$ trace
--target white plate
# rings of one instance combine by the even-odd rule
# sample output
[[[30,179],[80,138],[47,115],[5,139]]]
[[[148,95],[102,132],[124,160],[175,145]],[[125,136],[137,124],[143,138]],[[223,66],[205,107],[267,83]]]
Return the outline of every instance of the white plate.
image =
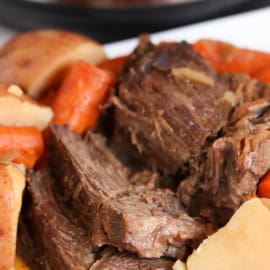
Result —
[[[191,42],[195,41],[201,38],[206,38],[217,39],[230,42],[242,47],[247,47],[260,50],[269,51],[270,53],[270,8],[266,8],[254,11],[232,16],[191,25],[157,33],[152,35],[153,42],[157,42],[165,40],[173,40],[178,41],[185,40]],[[127,54],[137,45],[137,39],[131,39],[129,40],[116,42],[105,45],[106,52],[111,57]]]

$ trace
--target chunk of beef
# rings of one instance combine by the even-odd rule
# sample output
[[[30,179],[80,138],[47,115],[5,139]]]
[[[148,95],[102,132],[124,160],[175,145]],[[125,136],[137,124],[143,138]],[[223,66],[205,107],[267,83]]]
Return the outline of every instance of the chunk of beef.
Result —
[[[260,98],[265,98],[269,99],[270,97],[270,85],[261,81],[255,80],[257,79],[251,78],[248,74],[238,73],[220,73],[219,76],[219,80],[224,86],[227,90],[232,92],[235,94],[233,98],[234,99],[236,104],[241,104],[244,102],[248,102],[255,101]]]
[[[151,164],[154,169],[161,169],[164,173],[174,174],[178,169],[182,169],[201,156],[204,148],[208,141],[215,137],[220,129],[227,123],[228,112],[230,107],[228,103],[224,101],[224,89],[217,81],[215,72],[207,61],[194,51],[191,46],[184,42],[180,43],[162,43],[154,46],[148,39],[142,38],[138,47],[130,56],[122,74],[117,95],[112,100],[116,108],[116,125],[128,135],[130,141],[135,145],[145,161]]]
[[[70,222],[62,213],[56,202],[50,184],[49,175],[45,170],[40,172],[30,173],[28,189],[31,197],[31,202],[27,205],[28,209],[24,209],[21,220],[19,239],[19,251],[22,256],[33,269],[46,270],[53,270],[57,269],[62,270],[88,270],[93,263],[95,258],[90,241],[84,230]]]
[[[126,252],[118,252],[117,250],[112,248],[107,248],[103,253],[100,258],[89,270],[171,270],[173,263],[171,260],[163,258],[161,259],[148,259],[138,258],[137,256],[130,254]]]
[[[210,232],[207,226],[188,216],[182,208],[174,193],[168,190],[143,188],[141,185],[137,187],[130,184],[120,163],[116,160],[100,138],[101,137],[94,134],[89,134],[89,141],[83,140],[77,135],[60,126],[51,126],[51,145],[50,162],[57,180],[59,192],[66,202],[77,214],[82,223],[92,237],[92,241],[96,246],[110,245],[136,253],[146,258],[166,256],[183,258],[194,247]]]
[[[128,170],[128,174],[131,175],[137,172],[142,170],[147,169],[151,170],[150,166],[141,158],[140,154],[137,150],[135,145],[132,144],[129,140],[129,136],[128,132],[117,127],[116,127],[108,143],[109,147],[114,154]]]
[[[259,100],[249,103],[245,103],[236,110],[232,117],[232,125],[225,130],[225,136],[216,140],[208,151],[206,161],[201,164],[200,170],[181,183],[179,187],[179,196],[182,203],[187,206],[192,214],[204,216],[219,225],[223,225],[240,206],[245,201],[249,198],[256,195],[256,190],[259,180],[267,173],[270,168],[270,104],[265,100]]]

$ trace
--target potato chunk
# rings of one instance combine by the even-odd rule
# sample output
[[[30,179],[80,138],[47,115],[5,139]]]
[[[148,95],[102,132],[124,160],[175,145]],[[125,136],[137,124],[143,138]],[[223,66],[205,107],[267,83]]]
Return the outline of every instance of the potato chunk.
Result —
[[[0,85],[0,125],[18,127],[34,126],[41,130],[45,129],[47,127],[53,116],[52,109],[48,107],[42,106],[35,102],[24,94],[22,90],[16,85],[7,86],[3,85]]]
[[[254,198],[244,203],[240,208],[233,216],[227,225],[211,236],[200,245],[187,260],[187,270],[193,270],[253,270],[257,269],[262,270],[269,270],[269,256],[270,234],[269,226],[270,224],[270,200]]]
[[[7,270],[14,269],[16,246],[17,229],[19,213],[21,208],[22,200],[22,195],[25,185],[25,176],[23,171],[19,168],[14,165],[10,165],[0,164],[0,252],[0,270]]]
[[[172,270],[187,270],[185,263],[181,262],[183,261],[177,260],[173,266]]]
[[[105,54],[101,45],[94,41],[84,36],[69,32],[52,30],[40,30],[29,32],[18,35],[3,46],[0,50],[0,82],[8,84],[16,84],[23,88],[26,93],[35,98],[39,97],[45,90],[58,84],[69,67],[78,60],[83,60],[95,64],[102,62],[105,58]]]

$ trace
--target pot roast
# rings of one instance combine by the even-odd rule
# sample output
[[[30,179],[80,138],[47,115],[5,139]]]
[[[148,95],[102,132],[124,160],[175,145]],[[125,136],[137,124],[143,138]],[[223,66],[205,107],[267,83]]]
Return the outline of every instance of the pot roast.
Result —
[[[179,197],[181,201],[189,210],[194,215],[199,215],[204,217],[221,226],[225,224],[242,203],[248,199],[256,196],[257,185],[259,181],[270,169],[270,121],[270,103],[265,99],[258,99],[257,101],[245,103],[236,109],[231,118],[231,123],[224,131],[224,136],[218,139],[209,147],[205,161],[201,163],[200,169],[179,185]]]
[[[89,133],[86,140],[82,140],[79,136],[73,133],[63,126],[51,126],[51,167],[57,180],[57,189],[65,203],[77,214],[82,225],[87,230],[93,244],[98,246],[109,245],[136,253],[145,258],[157,258],[163,256],[183,258],[209,233],[209,227],[195,219],[189,217],[181,206],[177,198],[173,192],[167,189],[152,189],[142,186],[135,186],[130,183],[122,166],[107,147],[100,135]]]
[[[18,252],[34,270],[80,270],[171,269],[174,258],[185,259],[207,236],[226,223],[243,202],[256,194],[257,184],[270,168],[270,86],[242,74],[218,74],[204,58],[197,54],[188,43],[165,42],[154,46],[147,36],[143,36],[137,48],[128,58],[111,101],[113,136],[99,129],[100,134],[89,131],[84,138],[72,132],[65,126],[51,125],[49,129],[49,166],[36,172],[29,172],[28,190],[25,196],[25,202],[20,221]]]
[[[149,41],[147,36],[143,36],[138,47],[129,57],[121,76],[118,91],[118,96],[113,97],[113,102],[116,108],[116,126],[123,130],[130,141],[137,149],[143,159],[150,164],[153,169],[159,169],[168,174],[173,174],[190,165],[200,157],[207,143],[217,136],[220,129],[226,125],[230,106],[224,99],[224,87],[217,81],[217,75],[209,63],[193,50],[191,46],[184,42],[180,43],[162,43],[158,45],[154,45]]]
[[[95,258],[90,240],[83,229],[71,222],[64,214],[58,205],[53,193],[50,176],[47,170],[43,170],[35,173],[30,173],[28,189],[30,201],[25,204],[20,222],[20,226],[18,250],[20,254],[31,267],[34,270],[38,270],[42,269],[47,270],[61,269],[66,270],[88,270],[93,263]]]

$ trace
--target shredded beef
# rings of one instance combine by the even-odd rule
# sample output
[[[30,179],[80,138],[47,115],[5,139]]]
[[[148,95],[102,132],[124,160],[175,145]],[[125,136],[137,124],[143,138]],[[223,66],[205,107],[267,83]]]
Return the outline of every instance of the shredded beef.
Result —
[[[237,104],[242,104],[245,102],[257,101],[256,100],[261,98],[265,98],[269,99],[270,97],[270,85],[264,82],[256,80],[257,79],[251,78],[248,74],[238,73],[220,73],[219,76],[219,80],[224,86],[228,91],[232,91],[235,95],[234,97],[236,102],[234,103]]]
[[[218,83],[216,74],[208,62],[193,50],[191,46],[184,42],[180,43],[162,43],[158,45],[154,45],[144,37],[135,51],[130,55],[122,74],[118,89],[118,96],[113,97],[113,102],[116,108],[115,118],[116,124],[136,147],[142,158],[154,169],[159,169],[166,173],[173,174],[180,169],[187,167],[202,155],[205,145],[215,137],[220,129],[226,124],[230,107],[224,99],[224,87]]]
[[[203,216],[215,223],[219,225],[224,225],[235,211],[239,208],[241,204],[249,198],[256,196],[256,192],[258,181],[270,170],[270,120],[270,103],[266,100],[263,99],[248,103],[245,103],[241,106],[237,108],[231,118],[231,125],[224,130],[225,135],[215,141],[208,151],[206,161],[201,164],[199,171],[193,174],[186,180],[181,183],[179,187],[179,196],[182,203],[189,209],[192,214]]]
[[[92,241],[96,246],[109,245],[128,250],[147,258],[152,258],[164,256],[184,258],[209,232],[209,227],[190,217],[186,214],[173,192],[166,189],[151,189],[140,186],[132,186],[126,176],[125,171],[100,138],[100,136],[90,133],[87,141],[82,139],[77,135],[60,126],[51,126],[51,152],[50,159],[52,168],[57,179],[59,193],[63,192],[62,197],[65,198],[65,202],[77,214],[83,225],[88,231]]]
[[[95,260],[95,256],[92,250],[92,246],[89,238],[83,229],[73,224],[70,220],[65,217],[58,206],[53,194],[50,177],[47,171],[45,170],[29,174],[29,183],[28,188],[31,200],[23,211],[20,223],[20,229],[18,249],[20,254],[32,268],[34,270],[53,270],[57,269],[62,270],[88,270]]]

